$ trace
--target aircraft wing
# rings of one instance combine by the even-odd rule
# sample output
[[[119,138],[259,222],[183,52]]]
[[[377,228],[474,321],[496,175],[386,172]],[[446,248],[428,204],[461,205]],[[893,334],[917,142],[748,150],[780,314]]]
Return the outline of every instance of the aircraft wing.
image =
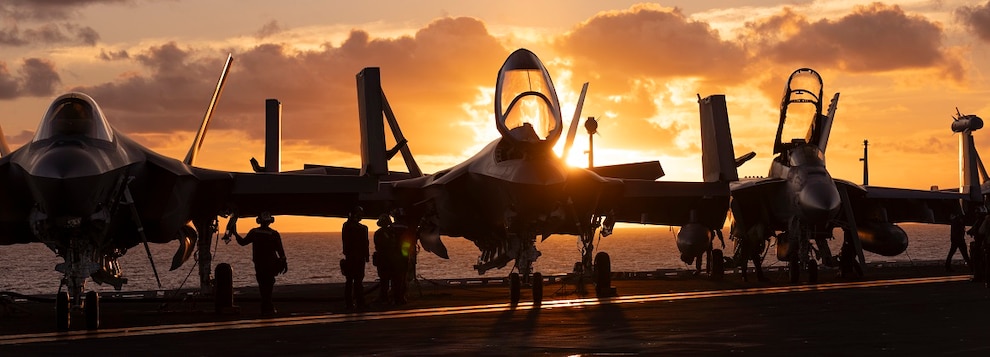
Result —
[[[848,188],[851,207],[859,221],[865,218],[887,218],[884,220],[891,223],[908,222],[950,224],[953,215],[962,214],[961,200],[968,199],[967,195],[956,192],[935,191],[871,186],[860,186],[844,180],[835,180],[837,185]]]
[[[623,179],[621,187],[621,195],[602,206],[601,214],[608,215],[609,210],[614,210],[616,221],[622,222],[679,226],[692,221],[691,216],[693,211],[695,222],[711,227],[720,227],[724,222],[729,200],[729,190],[725,183],[715,182],[670,182],[630,179]]]

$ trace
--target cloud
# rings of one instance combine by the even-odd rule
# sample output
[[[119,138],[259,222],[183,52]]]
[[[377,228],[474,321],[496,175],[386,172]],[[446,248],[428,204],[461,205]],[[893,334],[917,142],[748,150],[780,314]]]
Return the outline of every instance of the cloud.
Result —
[[[972,32],[983,41],[990,42],[990,0],[982,5],[966,6],[962,6],[955,10],[954,14],[958,20],[962,22]]]
[[[417,31],[414,35],[395,38],[373,38],[366,32],[355,30],[340,45],[326,44],[319,50],[295,51],[282,44],[263,44],[234,54],[234,64],[211,126],[217,130],[232,129],[243,130],[253,139],[263,138],[264,101],[268,98],[281,98],[283,106],[283,140],[306,142],[348,152],[358,152],[359,133],[355,76],[363,67],[380,67],[384,91],[413,150],[423,154],[446,153],[475,143],[473,136],[456,123],[470,119],[459,104],[474,100],[480,88],[493,86],[497,69],[508,53],[478,20],[470,18],[441,18]],[[129,56],[147,69],[146,74],[127,74],[111,82],[75,88],[91,95],[99,102],[113,124],[125,132],[146,133],[167,133],[179,130],[193,131],[197,128],[215,85],[226,51],[185,47],[175,43],[166,43]]]
[[[96,4],[126,3],[130,0],[50,0],[42,1],[20,0],[5,0],[0,6],[0,20],[4,20],[0,26],[0,45],[13,46],[26,46],[38,44],[50,45],[55,44],[75,44],[92,46],[100,39],[100,35],[92,27],[79,25],[71,22],[78,14],[78,10],[84,7]]]
[[[14,99],[19,97],[28,96],[42,97],[54,94],[61,81],[54,64],[47,60],[35,58],[30,58],[24,60],[20,68],[16,71],[17,75],[13,75],[8,69],[6,63],[0,61],[0,99]]]
[[[77,10],[85,7],[98,4],[121,4],[134,2],[130,0],[46,0],[42,1],[34,0],[5,0],[0,6],[0,17],[2,17],[32,21],[43,21],[62,20],[70,18],[75,15]]]
[[[283,32],[284,30],[281,24],[277,20],[272,20],[264,25],[256,32],[255,37],[259,39],[263,39],[277,34]]]
[[[566,56],[573,57],[576,64],[575,71],[581,73],[597,73],[596,87],[609,91],[616,91],[626,86],[626,78],[645,78],[696,77],[714,79],[723,82],[731,82],[743,79],[739,70],[746,65],[746,54],[742,47],[732,42],[724,41],[707,23],[690,19],[677,9],[667,9],[654,5],[637,5],[626,10],[601,13],[581,24],[555,42],[556,48]]]
[[[939,70],[946,76],[959,81],[963,76],[963,66],[960,59],[944,46],[942,40],[944,35],[941,25],[921,16],[906,14],[899,6],[874,3],[866,6],[857,6],[851,13],[836,20],[826,19],[812,21],[788,8],[776,15],[748,23],[741,40],[755,50],[756,58],[762,58],[775,63],[785,63],[801,66],[837,68],[852,72],[868,72],[926,68]]]
[[[108,51],[104,49],[101,49],[101,52],[98,58],[105,61],[111,61],[118,60],[129,59],[130,57],[129,53],[125,50],[115,51]]]

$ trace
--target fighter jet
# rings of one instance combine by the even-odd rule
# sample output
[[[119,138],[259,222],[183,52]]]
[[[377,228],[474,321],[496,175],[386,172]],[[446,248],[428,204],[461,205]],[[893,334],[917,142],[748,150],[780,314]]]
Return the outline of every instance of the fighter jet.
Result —
[[[376,190],[378,181],[366,175],[321,176],[285,174],[267,175],[209,170],[193,166],[213,111],[221,92],[232,58],[228,57],[207,112],[186,158],[181,161],[157,154],[112,127],[95,99],[77,91],[56,97],[43,117],[31,141],[12,152],[4,141],[0,147],[0,245],[41,242],[65,261],[55,267],[63,274],[62,283],[68,289],[56,295],[57,326],[61,330],[69,329],[70,310],[84,310],[87,329],[96,329],[99,324],[99,296],[95,290],[83,295],[87,278],[120,289],[126,282],[117,259],[142,243],[149,257],[148,243],[180,242],[170,269],[176,269],[189,259],[198,244],[201,282],[209,289],[211,236],[216,230],[217,217],[234,208],[256,216],[263,207],[275,214],[300,214],[343,215],[357,199],[358,192]],[[312,197],[287,206],[284,200],[302,196]]]
[[[598,228],[605,236],[612,231],[615,221],[684,226],[680,233],[687,241],[710,242],[709,232],[722,226],[728,206],[728,181],[736,179],[723,96],[703,101],[705,105],[721,103],[721,116],[709,115],[703,122],[706,182],[659,182],[662,171],[658,162],[599,167],[592,170],[568,166],[552,149],[563,132],[560,104],[550,76],[540,59],[531,51],[521,48],[509,55],[497,74],[494,105],[494,124],[501,136],[472,157],[457,165],[428,175],[414,175],[393,179],[384,178],[377,193],[361,198],[363,202],[401,212],[397,218],[417,227],[424,249],[445,258],[447,253],[439,236],[463,237],[473,242],[481,252],[474,269],[481,273],[506,266],[513,261],[516,272],[510,274],[513,302],[518,301],[520,284],[527,282],[532,285],[534,301],[542,299],[542,276],[532,270],[532,265],[541,254],[536,247],[537,240],[556,234],[579,235],[583,248],[582,266],[597,273],[599,287],[607,288],[611,262],[605,252],[595,253],[593,242]],[[385,101],[377,107],[362,107],[362,131],[366,142],[384,141],[380,113],[385,110],[394,134],[398,129]],[[394,139],[399,144],[388,153],[374,151],[384,149],[383,145],[365,145],[362,151],[380,174],[387,175],[387,159],[400,149],[409,150],[402,134]],[[363,104],[384,98],[375,88],[359,99]],[[579,117],[586,86],[571,125],[570,142]],[[378,81],[364,81],[359,75],[359,87],[373,88]],[[310,166],[325,172],[343,172],[339,168]]]
[[[810,282],[817,281],[818,259],[828,266],[841,265],[845,274],[861,270],[864,260],[862,249],[885,256],[897,255],[907,250],[908,236],[896,223],[913,222],[949,224],[952,218],[963,214],[960,201],[970,199],[968,193],[961,193],[866,186],[831,177],[825,166],[825,152],[840,93],[833,95],[826,115],[822,115],[823,81],[817,71],[802,67],[791,74],[785,86],[780,108],[780,116],[773,151],[777,156],[773,159],[768,177],[738,181],[731,184],[732,199],[731,210],[734,221],[734,236],[744,244],[776,237],[776,252],[779,260],[788,262],[791,282],[800,280],[800,270],[806,270]],[[800,121],[810,122],[805,137],[784,139],[785,124]],[[833,257],[827,242],[836,226],[844,231],[844,240],[839,257]],[[807,115],[796,116],[797,111]]]

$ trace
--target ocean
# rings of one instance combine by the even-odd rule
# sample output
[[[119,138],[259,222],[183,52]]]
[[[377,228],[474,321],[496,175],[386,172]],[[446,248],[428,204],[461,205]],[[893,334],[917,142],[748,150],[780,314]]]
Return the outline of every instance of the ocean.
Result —
[[[596,241],[595,250],[610,253],[613,271],[652,271],[664,269],[694,269],[679,260],[675,242],[676,227],[617,227],[614,234]],[[282,233],[283,241],[288,259],[288,273],[277,278],[277,284],[317,284],[343,282],[338,261],[343,258],[339,231],[318,233]],[[5,273],[0,275],[0,292],[14,292],[24,294],[52,294],[58,291],[61,274],[53,269],[62,260],[41,243],[0,246],[0,263]],[[176,244],[151,244],[151,252],[162,283],[161,288],[156,284],[150,261],[142,246],[132,247],[120,261],[121,269],[130,282],[124,286],[123,291],[176,290],[182,288],[197,288],[199,284],[195,256],[175,271],[167,271],[176,248]],[[420,251],[417,271],[420,279],[470,278],[479,276],[471,267],[477,262],[479,250],[469,241],[462,238],[441,237],[449,252],[450,259],[446,260],[424,251]],[[909,235],[909,246],[906,252],[896,257],[885,257],[866,252],[867,262],[895,261],[900,262],[938,260],[945,259],[949,246],[949,227],[945,225],[913,224],[900,224]],[[569,273],[580,258],[579,243],[574,236],[552,236],[536,245],[543,254],[534,265],[534,271],[548,275]],[[234,286],[256,286],[251,259],[251,247],[215,241],[213,264],[228,263],[233,267]],[[506,268],[488,271],[483,277],[506,277],[512,267],[511,262]],[[772,245],[764,266],[783,266],[787,263],[777,261]],[[106,285],[101,286],[89,281],[86,288],[108,293],[114,289]],[[365,282],[377,280],[377,274],[369,262]],[[833,253],[837,254],[841,238],[830,241]],[[731,255],[733,243],[726,238],[726,255]],[[841,231],[836,230],[835,235],[841,237]],[[956,259],[962,260],[957,252]]]

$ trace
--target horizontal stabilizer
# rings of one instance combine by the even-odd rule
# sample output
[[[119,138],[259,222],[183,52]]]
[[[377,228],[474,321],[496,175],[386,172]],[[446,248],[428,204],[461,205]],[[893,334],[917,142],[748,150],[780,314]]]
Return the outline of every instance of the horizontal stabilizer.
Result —
[[[656,180],[665,175],[661,165],[658,161],[632,163],[604,166],[591,167],[590,170],[601,176],[606,177],[624,179]]]
[[[750,152],[739,157],[735,159],[735,165],[737,168],[752,159],[756,156],[756,153],[751,151],[752,152]]]

